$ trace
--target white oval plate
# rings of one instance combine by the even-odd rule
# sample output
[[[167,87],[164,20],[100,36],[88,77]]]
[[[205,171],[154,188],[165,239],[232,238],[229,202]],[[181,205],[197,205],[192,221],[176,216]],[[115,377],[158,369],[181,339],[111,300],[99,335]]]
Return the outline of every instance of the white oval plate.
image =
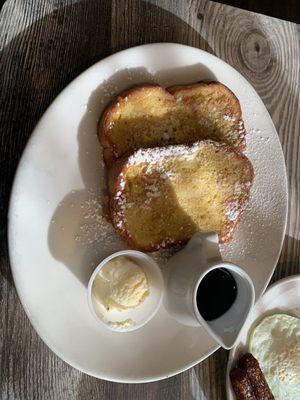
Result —
[[[252,330],[264,317],[277,313],[283,313],[300,318],[300,275],[297,275],[285,278],[273,284],[257,302],[251,312],[241,332],[238,343],[230,352],[227,368],[226,379],[227,400],[237,400],[231,386],[229,375],[230,371],[233,367],[240,356],[249,351],[248,346],[249,335]]]
[[[256,175],[249,206],[231,244],[221,248],[224,258],[245,268],[253,280],[258,297],[269,281],[277,262],[285,231],[287,208],[287,185],[284,159],[278,136],[268,112],[254,89],[237,71],[221,60],[201,50],[177,44],[162,43],[146,45],[126,50],[106,58],[85,71],[62,92],[47,110],[32,134],[18,168],[12,192],[9,215],[9,247],[13,275],[19,296],[30,320],[39,335],[56,354],[72,366],[92,376],[119,382],[144,382],[162,379],[180,372],[198,363],[217,349],[218,345],[202,329],[182,326],[170,317],[162,307],[154,319],[141,329],[130,333],[115,333],[100,327],[88,310],[86,286],[94,267],[106,256],[125,247],[101,214],[100,205],[103,196],[104,174],[101,151],[96,135],[97,122],[106,104],[123,90],[138,83],[157,82],[165,86],[194,82],[205,79],[221,81],[236,94],[241,103],[244,118],[249,134],[247,140],[247,153],[253,164]],[[155,255],[156,259],[163,260],[165,256]]]

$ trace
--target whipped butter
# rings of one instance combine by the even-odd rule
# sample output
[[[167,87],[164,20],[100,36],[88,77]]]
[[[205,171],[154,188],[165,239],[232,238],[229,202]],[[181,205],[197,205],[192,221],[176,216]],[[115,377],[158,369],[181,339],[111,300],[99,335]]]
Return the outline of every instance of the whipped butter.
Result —
[[[110,260],[98,273],[95,279],[93,287],[93,293],[98,302],[104,306],[108,311],[113,310],[122,311],[136,307],[143,302],[150,292],[150,290],[147,277],[140,265],[130,258],[125,256],[120,256]]]
[[[108,325],[117,330],[123,330],[135,325],[135,321],[130,318],[127,318],[129,319],[119,321],[111,322],[113,321],[108,321]]]

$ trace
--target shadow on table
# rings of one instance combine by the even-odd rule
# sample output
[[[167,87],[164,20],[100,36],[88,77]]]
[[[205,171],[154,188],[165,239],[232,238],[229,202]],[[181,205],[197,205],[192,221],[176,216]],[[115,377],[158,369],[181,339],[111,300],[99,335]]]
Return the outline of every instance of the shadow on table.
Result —
[[[0,242],[1,274],[11,283],[12,279],[7,257],[7,210],[12,183],[16,168],[27,141],[34,127],[48,106],[67,84],[91,65],[112,53],[136,45],[154,42],[175,42],[194,45],[211,52],[213,51],[198,32],[189,25],[173,14],[157,6],[136,0],[131,1],[129,11],[134,9],[136,35],[128,34],[130,18],[118,13],[118,9],[114,9],[111,0],[102,1],[81,1],[62,8],[51,5],[52,11],[46,16],[30,25],[15,37],[2,49],[0,70],[1,100],[0,115],[2,136],[1,153],[0,212]],[[17,18],[13,8],[11,18]],[[94,102],[98,95],[94,94]],[[7,2],[6,7],[12,7]],[[80,144],[83,138],[78,138]],[[122,73],[118,79],[122,80]],[[32,15],[36,14],[32,9]],[[116,30],[118,25],[120,31]]]
[[[286,234],[284,241],[280,259],[279,260],[275,271],[269,285],[285,277],[293,275],[300,274],[300,241]]]

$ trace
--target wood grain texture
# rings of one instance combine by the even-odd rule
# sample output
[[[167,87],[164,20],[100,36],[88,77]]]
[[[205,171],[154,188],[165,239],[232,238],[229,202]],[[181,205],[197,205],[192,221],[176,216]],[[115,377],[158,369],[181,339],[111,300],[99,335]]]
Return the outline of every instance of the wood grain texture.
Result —
[[[144,43],[166,41],[182,43],[201,48],[218,56],[236,68],[250,81],[262,98],[270,113],[278,131],[286,159],[289,183],[289,218],[286,238],[278,267],[272,280],[300,272],[300,194],[299,190],[300,158],[300,140],[299,85],[300,69],[299,46],[299,26],[208,1],[180,0],[141,1],[133,0],[92,0],[79,2],[74,0],[9,0],[4,4],[0,16],[0,149],[1,155],[0,206],[0,265],[1,269],[0,296],[1,317],[0,338],[0,400],[27,399],[48,400],[86,399],[141,399],[145,400],[164,399],[225,399],[225,371],[228,352],[220,350],[199,365],[180,375],[160,382],[141,385],[114,384],[89,377],[68,366],[49,350],[32,328],[16,295],[9,265],[6,235],[7,222],[6,217],[10,190],[17,164],[33,128],[49,104],[70,81],[92,64],[109,54],[131,46]]]
[[[225,4],[236,7],[266,15],[298,23],[300,22],[300,2],[297,0],[290,0],[286,1],[278,0],[225,0],[219,0],[219,2]]]

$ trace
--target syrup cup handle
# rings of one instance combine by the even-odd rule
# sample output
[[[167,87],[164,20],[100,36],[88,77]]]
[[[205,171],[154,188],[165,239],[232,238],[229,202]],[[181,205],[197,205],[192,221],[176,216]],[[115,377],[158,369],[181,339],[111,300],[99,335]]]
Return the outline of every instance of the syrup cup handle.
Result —
[[[205,274],[211,269],[211,265],[222,262],[218,242],[218,236],[212,232],[198,233],[193,236],[188,243],[185,248],[175,254],[168,262],[164,270],[164,274],[166,286],[166,291],[164,299],[164,303],[165,307],[170,314],[181,323],[191,326],[199,326],[200,324],[194,310],[193,299],[195,288],[200,277]]]

